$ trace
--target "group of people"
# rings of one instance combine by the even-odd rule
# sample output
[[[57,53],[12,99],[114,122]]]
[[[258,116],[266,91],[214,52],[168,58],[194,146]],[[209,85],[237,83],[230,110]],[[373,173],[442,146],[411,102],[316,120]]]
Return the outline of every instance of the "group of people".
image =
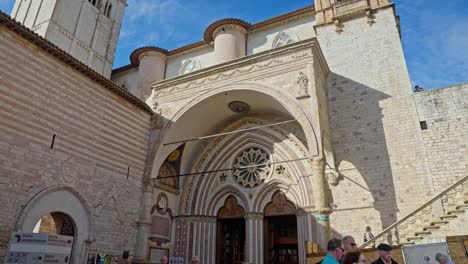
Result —
[[[316,264],[366,264],[366,260],[364,255],[362,254],[360,250],[356,248],[357,244],[352,236],[345,236],[342,240],[335,238],[328,241],[327,246],[327,253],[324,259]],[[387,244],[381,244],[377,247],[379,251],[379,258],[372,262],[372,264],[398,264],[391,256],[392,247]]]

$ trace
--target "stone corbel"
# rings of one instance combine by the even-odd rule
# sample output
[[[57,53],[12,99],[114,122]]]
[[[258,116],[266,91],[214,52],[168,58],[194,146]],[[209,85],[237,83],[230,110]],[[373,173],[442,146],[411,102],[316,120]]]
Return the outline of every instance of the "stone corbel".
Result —
[[[326,174],[327,179],[330,185],[335,186],[337,186],[339,183],[341,179],[340,174],[336,171],[329,170]]]
[[[375,19],[373,15],[371,10],[367,10],[365,14],[367,18],[367,24],[370,26],[372,26],[375,22],[376,24]]]
[[[337,33],[341,33],[345,30],[343,30],[344,26],[340,21],[339,19],[334,19],[333,22],[335,26],[335,30]]]

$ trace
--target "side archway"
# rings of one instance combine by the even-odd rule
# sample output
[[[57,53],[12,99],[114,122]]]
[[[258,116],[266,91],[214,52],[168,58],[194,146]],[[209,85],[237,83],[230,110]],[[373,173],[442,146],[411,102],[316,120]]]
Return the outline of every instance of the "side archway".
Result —
[[[85,200],[77,190],[69,186],[60,185],[44,189],[29,200],[22,210],[15,225],[15,231],[20,232],[33,232],[37,222],[45,215],[56,212],[64,213],[70,217],[73,221],[75,230],[74,235],[74,243],[72,251],[72,263],[76,264],[85,262],[88,254],[88,246],[94,239],[94,231],[92,214],[90,209]]]

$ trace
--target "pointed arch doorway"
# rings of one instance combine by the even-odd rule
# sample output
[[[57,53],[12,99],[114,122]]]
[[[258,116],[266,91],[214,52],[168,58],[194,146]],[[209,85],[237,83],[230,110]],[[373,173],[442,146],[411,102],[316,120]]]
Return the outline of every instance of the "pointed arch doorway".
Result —
[[[217,220],[217,254],[216,252],[217,263],[230,264],[239,264],[243,263],[245,256],[245,236],[246,232],[245,227],[245,218],[244,220],[245,210],[238,203],[237,199],[233,195],[227,197],[224,206],[218,211]]]
[[[265,207],[264,214],[264,234],[265,248],[264,257],[266,264],[299,264],[298,246],[297,225],[297,219],[295,213],[296,209],[293,203],[287,200],[286,195],[280,191],[277,191],[273,196],[271,202]]]

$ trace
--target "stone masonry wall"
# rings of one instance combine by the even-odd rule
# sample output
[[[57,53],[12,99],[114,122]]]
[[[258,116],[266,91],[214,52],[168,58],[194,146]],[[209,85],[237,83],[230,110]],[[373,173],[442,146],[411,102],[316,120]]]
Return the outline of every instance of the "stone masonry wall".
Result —
[[[421,131],[424,142],[425,153],[429,170],[436,194],[441,192],[462,178],[468,176],[468,83],[458,85],[435,90],[420,92],[415,93],[413,97],[416,103],[419,122],[421,122]],[[457,219],[442,227],[443,228],[426,239],[429,241],[436,239],[443,239],[442,235],[468,235],[468,231],[465,223],[468,222],[468,212],[459,214]],[[465,183],[451,191],[440,202],[444,211],[453,210],[458,205],[462,205],[464,200],[468,197],[468,180]],[[443,210],[438,212],[443,215]]]
[[[468,83],[440,89],[414,93],[414,99],[416,103],[419,122],[426,122],[427,129],[421,131],[424,142],[423,142],[430,172],[434,185],[435,191],[439,193],[459,179],[468,175]]]
[[[338,186],[331,186],[334,212],[331,216],[332,228],[337,235],[352,235],[361,244],[366,226],[370,226],[376,234],[427,201],[433,194],[432,185],[424,164],[424,151],[411,90],[411,86],[402,49],[393,7],[388,7],[379,10],[373,14],[375,24],[369,25],[365,16],[342,22],[342,33],[337,32],[334,24],[316,27],[318,39],[332,74],[328,81],[328,92],[330,123],[336,162],[341,174],[342,179]]]
[[[10,30],[0,25],[0,200],[2,204],[0,214],[0,263],[4,256],[9,238],[23,206],[36,194],[49,187],[59,185],[67,185],[78,191],[85,200],[91,210],[94,221],[95,241],[91,243],[91,254],[97,250],[114,255],[122,255],[122,250],[130,250],[130,255],[134,252],[136,229],[136,220],[139,214],[141,199],[141,185],[147,149],[150,119],[150,113],[145,112],[116,94],[106,89]],[[52,148],[52,139],[55,134],[55,140]]]

